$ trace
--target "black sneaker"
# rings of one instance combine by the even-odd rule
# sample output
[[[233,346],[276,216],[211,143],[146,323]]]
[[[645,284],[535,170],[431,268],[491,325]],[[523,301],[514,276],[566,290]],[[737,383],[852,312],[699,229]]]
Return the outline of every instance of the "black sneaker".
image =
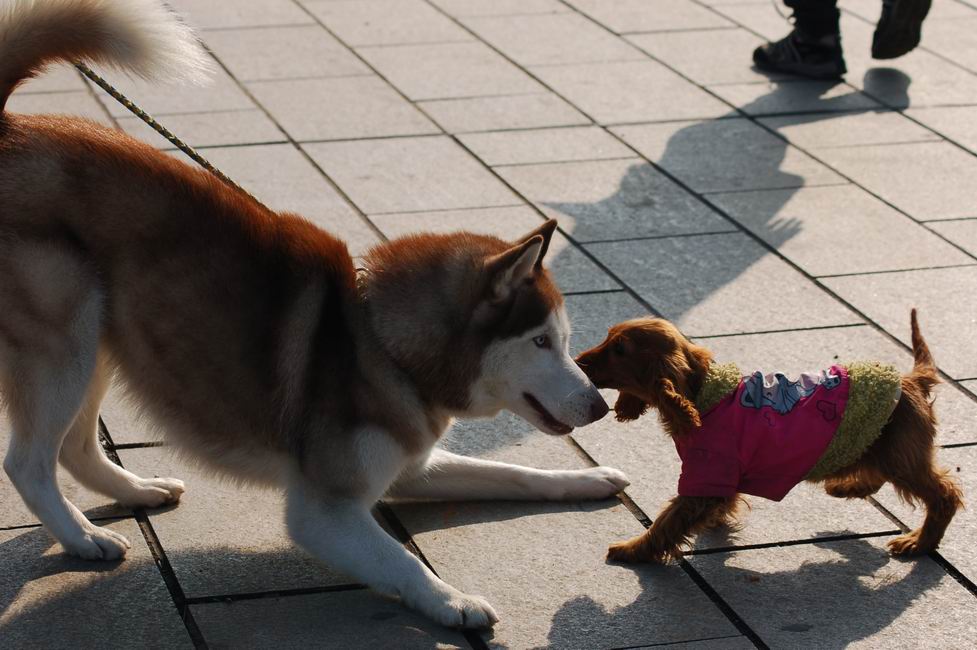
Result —
[[[784,38],[776,42],[769,42],[757,48],[753,54],[753,60],[757,68],[764,71],[788,73],[818,79],[837,79],[844,75],[847,70],[842,54],[839,35],[831,34],[817,38],[808,36],[796,28]]]
[[[871,52],[874,59],[890,59],[899,57],[911,51],[919,44],[921,36],[921,26],[931,6],[931,0],[883,0],[881,16],[874,32]]]

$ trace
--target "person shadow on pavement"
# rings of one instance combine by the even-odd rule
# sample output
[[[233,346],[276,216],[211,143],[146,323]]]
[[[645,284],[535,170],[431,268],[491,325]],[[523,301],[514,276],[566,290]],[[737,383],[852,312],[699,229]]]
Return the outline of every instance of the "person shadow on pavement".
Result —
[[[795,556],[803,555],[804,545],[746,550],[736,555],[721,553],[686,558],[743,620],[771,647],[843,649],[860,640],[870,639],[898,619],[916,600],[948,578],[940,567],[927,557],[905,560],[890,557],[883,546],[863,538],[841,541],[813,542],[809,545],[831,554],[786,570],[758,570],[736,566],[741,557],[746,564],[753,553],[772,564],[777,561],[770,554],[790,555],[781,564],[796,564]],[[624,607],[610,610],[585,595],[569,599],[553,617],[548,639],[552,648],[584,647],[574,635],[584,620],[591,629],[628,629],[635,637],[621,641],[622,646],[667,642],[671,640],[654,634],[659,621],[674,617],[691,621],[714,638],[737,633],[731,624],[712,625],[707,621],[725,619],[704,594],[675,604],[670,593],[660,593],[668,566],[630,565],[641,585],[642,595]],[[643,629],[632,624],[641,619],[650,623]],[[645,632],[650,639],[637,636]]]
[[[670,136],[662,156],[653,162],[679,179],[691,177],[702,179],[710,186],[732,190],[759,187],[781,190],[767,193],[750,206],[750,226],[776,249],[802,232],[800,221],[780,215],[783,208],[807,181],[803,176],[781,169],[789,148],[788,142],[750,123],[736,110],[719,118],[692,123]],[[577,231],[583,241],[599,241],[602,223],[618,231],[625,229],[633,236],[658,236],[682,230],[682,222],[704,212],[724,231],[733,231],[737,227],[699,203],[648,163],[636,163],[627,169],[613,195],[588,203],[552,200],[542,203],[572,238]],[[690,248],[686,237],[661,239],[661,256],[635,263],[647,264],[649,277],[659,280],[645,297],[657,314],[681,324],[687,314],[718,291],[733,282],[769,252],[760,246],[716,247],[715,255],[703,254],[699,248]],[[747,113],[763,112],[771,107],[803,107],[803,112],[778,115],[777,128],[831,120],[840,116],[889,110],[878,106],[850,109],[855,91],[822,99],[834,83],[795,81],[776,82],[770,92],[741,107]],[[469,423],[455,425],[464,435],[444,442],[452,452],[479,455],[510,444],[535,430],[519,418],[497,417],[495,429]],[[906,96],[911,79],[896,69],[871,69],[864,75],[865,93],[885,96],[889,102]],[[604,314],[574,314],[571,308],[567,309],[575,330],[596,342],[602,340],[608,326]],[[721,244],[728,234],[705,235],[705,247]],[[758,302],[769,301],[773,310],[779,299],[775,291],[755,297]],[[561,253],[546,261],[551,268],[559,264]]]

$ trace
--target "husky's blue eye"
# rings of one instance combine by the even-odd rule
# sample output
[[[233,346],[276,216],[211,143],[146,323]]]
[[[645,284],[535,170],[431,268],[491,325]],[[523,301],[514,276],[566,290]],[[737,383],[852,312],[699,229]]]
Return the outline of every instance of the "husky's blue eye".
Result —
[[[549,336],[544,334],[533,338],[533,341],[536,346],[540,348],[550,348],[551,344]]]

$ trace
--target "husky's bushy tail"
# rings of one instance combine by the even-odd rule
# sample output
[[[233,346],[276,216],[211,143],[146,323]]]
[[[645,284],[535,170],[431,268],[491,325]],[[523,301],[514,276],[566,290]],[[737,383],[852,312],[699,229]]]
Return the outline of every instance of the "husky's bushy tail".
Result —
[[[117,68],[140,77],[157,80],[186,80],[201,83],[211,70],[209,59],[193,32],[173,13],[156,0],[0,0],[0,112],[13,90],[22,82],[37,74],[49,63],[80,61]]]

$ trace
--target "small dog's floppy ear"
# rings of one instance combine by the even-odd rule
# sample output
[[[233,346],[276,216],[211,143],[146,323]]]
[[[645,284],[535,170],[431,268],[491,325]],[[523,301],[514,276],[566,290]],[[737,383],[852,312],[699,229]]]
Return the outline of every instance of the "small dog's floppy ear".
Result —
[[[701,426],[700,414],[693,403],[677,391],[671,379],[663,378],[657,382],[659,403],[658,408],[662,418],[674,428],[676,432],[684,433],[693,428]]]
[[[514,246],[503,252],[488,258],[485,262],[485,269],[489,277],[492,298],[496,300],[504,300],[518,284],[522,283],[532,275],[545,245],[545,241],[541,235],[533,235],[521,243]]]
[[[558,224],[556,219],[550,219],[537,228],[523,237],[521,241],[525,241],[533,237],[538,236],[543,237],[543,245],[533,268],[538,269],[542,268],[542,263],[548,249],[552,236],[556,229]]]

